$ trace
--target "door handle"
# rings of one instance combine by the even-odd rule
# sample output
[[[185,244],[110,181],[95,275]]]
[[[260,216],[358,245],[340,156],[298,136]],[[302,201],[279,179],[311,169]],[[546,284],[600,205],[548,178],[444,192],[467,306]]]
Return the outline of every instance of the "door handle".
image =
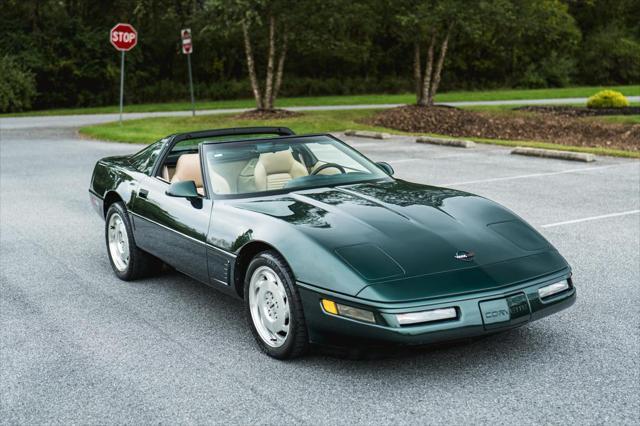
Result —
[[[142,198],[146,199],[148,195],[149,191],[145,189],[141,188],[140,188],[138,192],[139,197]]]

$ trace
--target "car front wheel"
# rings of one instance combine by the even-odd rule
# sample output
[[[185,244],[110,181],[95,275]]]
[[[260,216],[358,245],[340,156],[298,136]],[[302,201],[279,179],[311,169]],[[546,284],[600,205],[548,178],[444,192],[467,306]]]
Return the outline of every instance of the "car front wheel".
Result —
[[[249,265],[246,276],[244,289],[247,318],[253,334],[261,350],[270,356],[279,359],[290,359],[302,355],[308,349],[308,337],[302,308],[299,296],[294,284],[293,274],[284,259],[276,251],[265,251],[255,256]]]

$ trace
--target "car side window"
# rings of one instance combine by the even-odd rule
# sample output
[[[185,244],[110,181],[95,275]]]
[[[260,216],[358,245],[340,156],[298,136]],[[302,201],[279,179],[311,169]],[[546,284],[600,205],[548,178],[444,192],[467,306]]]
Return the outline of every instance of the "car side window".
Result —
[[[187,139],[179,142],[174,145],[168,154],[167,154],[157,172],[157,176],[165,181],[170,182],[172,181],[175,173],[179,158],[184,155],[198,155],[198,146],[200,141],[196,139]],[[199,178],[193,180],[200,181],[203,179]]]
[[[130,165],[140,172],[147,174],[151,174],[152,171],[160,153],[164,145],[164,140],[161,140],[150,145],[139,152],[133,155],[130,160]]]

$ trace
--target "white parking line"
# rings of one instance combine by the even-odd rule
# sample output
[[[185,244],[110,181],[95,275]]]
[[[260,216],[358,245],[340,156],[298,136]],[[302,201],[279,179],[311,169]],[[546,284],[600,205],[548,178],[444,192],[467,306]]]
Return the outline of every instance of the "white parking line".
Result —
[[[464,153],[460,154],[455,154],[435,155],[428,158],[410,158],[398,159],[386,160],[391,164],[411,162],[420,161],[427,161],[440,160],[454,158],[462,157],[470,155],[470,153]]]
[[[589,221],[609,218],[629,215],[636,214],[640,213],[640,210],[630,210],[632,211],[621,212],[602,215],[584,218],[566,221],[549,224],[539,226],[542,228],[548,228],[565,225],[583,222]]]
[[[358,149],[374,147],[380,147],[382,144],[387,143],[395,143],[393,142],[363,142],[351,140],[343,140],[345,141],[350,145],[355,148]]]
[[[615,164],[604,166],[599,166],[579,168],[566,170],[555,172],[538,173],[522,175],[499,177],[479,180],[448,183],[441,184],[440,186],[455,186],[471,184],[482,183],[520,179],[557,175],[580,172],[587,172],[601,170],[614,167],[624,166],[632,164],[637,165],[636,163],[626,163],[624,164]]]

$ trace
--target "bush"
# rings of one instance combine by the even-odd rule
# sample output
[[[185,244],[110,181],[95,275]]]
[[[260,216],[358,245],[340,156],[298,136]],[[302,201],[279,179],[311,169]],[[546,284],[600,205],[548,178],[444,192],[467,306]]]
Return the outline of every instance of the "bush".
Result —
[[[630,104],[626,97],[621,93],[616,91],[610,90],[603,90],[588,98],[587,107],[592,108],[619,108],[628,107]]]
[[[30,72],[22,67],[15,59],[7,55],[0,57],[0,97],[0,112],[15,112],[30,108],[32,99],[36,94],[34,75]]]

